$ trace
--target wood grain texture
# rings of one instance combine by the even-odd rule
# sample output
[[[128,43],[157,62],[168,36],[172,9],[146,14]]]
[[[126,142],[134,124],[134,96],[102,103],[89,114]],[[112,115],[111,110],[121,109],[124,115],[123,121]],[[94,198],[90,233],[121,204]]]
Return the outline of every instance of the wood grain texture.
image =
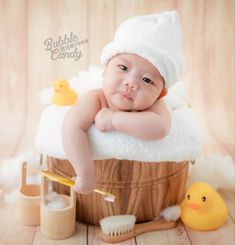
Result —
[[[0,146],[1,157],[3,158],[32,147],[38,122],[42,108],[39,103],[38,94],[40,90],[51,85],[54,80],[61,77],[69,78],[75,75],[80,71],[87,68],[89,64],[99,64],[99,56],[102,49],[112,38],[115,30],[122,21],[137,14],[147,14],[176,9],[180,15],[182,30],[184,38],[183,48],[187,63],[187,68],[181,77],[185,82],[190,102],[197,116],[203,134],[204,152],[209,152],[219,150],[234,156],[234,20],[234,1],[230,0],[190,0],[186,1],[182,0],[134,0],[126,1],[122,0],[114,1],[101,0],[95,1],[75,0],[29,1],[0,0],[0,72],[1,76],[0,89],[0,131],[1,135]],[[51,36],[54,40],[72,32],[82,39],[88,38],[88,44],[81,46],[83,56],[77,61],[68,58],[64,59],[51,60],[49,52],[45,50],[44,41]]]
[[[114,16],[116,0],[98,0],[94,1],[90,0],[88,2],[88,37],[89,41],[88,48],[88,54],[89,64],[100,65],[100,55],[103,48],[107,43],[111,42],[113,38],[113,34],[115,30],[115,14]]]
[[[76,229],[74,234],[70,237],[64,240],[52,240],[47,238],[43,236],[42,235],[40,231],[40,226],[36,227],[35,235],[33,240],[32,243],[28,243],[34,245],[65,245],[63,244],[70,245],[75,245],[79,244],[83,245],[87,244],[87,226],[83,224],[79,223],[76,223]]]
[[[79,70],[83,70],[86,69],[88,60],[87,51],[87,44],[80,47],[83,55],[78,62],[71,58],[52,60],[50,52],[45,50],[45,46],[44,43],[46,39],[51,38],[55,41],[58,41],[59,36],[64,37],[64,35],[70,36],[71,32],[79,36],[80,39],[85,39],[88,37],[87,30],[87,5],[86,1],[56,1],[54,0],[49,2],[45,1],[28,1],[26,6],[27,10],[27,50],[28,54],[27,59],[28,64],[27,67],[28,91],[26,103],[28,107],[28,113],[26,116],[26,122],[24,135],[21,139],[19,149],[26,149],[33,146],[33,141],[39,120],[42,107],[39,102],[38,94],[42,89],[52,85],[53,81],[59,78],[69,78],[77,74]]]
[[[152,163],[123,160],[108,159],[106,160],[95,160],[95,164],[97,185],[97,189],[111,193],[116,197],[114,203],[105,201],[102,196],[92,193],[85,195],[77,194],[77,220],[89,224],[98,225],[100,219],[111,215],[128,214],[133,214],[137,217],[137,222],[145,222],[153,219],[159,216],[160,212],[166,207],[178,204],[182,201],[184,194],[188,170],[188,162],[177,163],[173,162]],[[68,177],[76,176],[74,170],[70,162],[48,157],[49,171]],[[54,187],[55,191],[63,194],[68,192],[68,188],[62,184],[54,183]]]
[[[16,244],[23,245],[27,244],[31,244],[34,238],[35,228],[36,230],[35,226],[25,226],[17,222],[16,223],[15,209],[15,205],[13,204],[9,204],[7,205],[3,202],[0,202],[0,215],[1,219],[0,226],[0,244],[7,244],[11,245]],[[0,200],[2,201],[2,195],[0,195]]]
[[[193,108],[196,112],[202,129],[205,152],[214,151],[219,148],[223,152],[230,153],[234,158],[234,39],[234,21],[231,20],[234,18],[234,1],[218,1],[199,1],[195,4],[181,5],[182,9],[182,26],[186,34],[184,39],[185,55],[188,63],[187,68],[184,74],[183,79],[187,84],[188,93],[190,102]]]
[[[228,213],[230,214],[230,218],[232,219],[233,223],[235,223],[235,193],[233,191],[229,190],[222,190],[224,191],[220,191],[219,194],[220,194],[227,205],[228,209]]]
[[[26,123],[26,116],[28,112],[28,104],[26,99],[28,91],[27,66],[27,59],[28,59],[26,38],[27,34],[26,23],[27,23],[26,18],[27,14],[26,9],[26,1],[0,1],[0,72],[1,76],[0,89],[0,135],[1,133],[0,142],[0,149],[1,157],[8,156],[15,153],[22,137],[23,137]]]
[[[191,244],[190,239],[189,239],[185,230],[184,227],[181,222],[178,222],[177,227],[173,229],[166,230],[163,232],[151,232],[140,235],[136,237],[137,244],[140,245],[148,244],[149,245],[155,245],[157,241],[157,243],[163,245],[171,245],[180,244],[187,245]]]

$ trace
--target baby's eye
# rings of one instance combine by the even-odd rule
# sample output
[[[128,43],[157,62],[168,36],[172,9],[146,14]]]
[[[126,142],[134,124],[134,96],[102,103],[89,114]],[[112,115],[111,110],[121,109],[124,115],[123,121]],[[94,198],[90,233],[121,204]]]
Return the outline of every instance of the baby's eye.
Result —
[[[122,65],[118,65],[121,70],[126,71],[127,71],[128,68],[126,66]]]
[[[150,79],[146,77],[144,77],[143,80],[144,81],[147,83],[155,85],[154,84],[154,82]]]

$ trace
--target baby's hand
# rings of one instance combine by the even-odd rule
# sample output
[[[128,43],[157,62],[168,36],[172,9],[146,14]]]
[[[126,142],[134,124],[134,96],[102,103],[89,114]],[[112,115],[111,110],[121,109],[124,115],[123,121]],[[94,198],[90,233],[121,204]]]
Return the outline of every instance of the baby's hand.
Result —
[[[82,177],[77,175],[77,176],[75,180],[75,187],[74,185],[73,190],[79,193],[83,194],[87,194],[93,191],[96,187],[96,180],[95,175],[86,176]]]
[[[102,108],[97,114],[95,118],[95,124],[97,128],[101,131],[115,131],[115,130],[112,124],[112,120],[114,113],[111,109],[107,108]]]

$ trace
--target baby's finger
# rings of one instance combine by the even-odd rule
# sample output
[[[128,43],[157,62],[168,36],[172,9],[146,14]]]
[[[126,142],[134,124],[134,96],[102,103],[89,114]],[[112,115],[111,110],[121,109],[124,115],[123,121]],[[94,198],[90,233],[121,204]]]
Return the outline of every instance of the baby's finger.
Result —
[[[70,179],[74,181],[76,180],[76,176],[74,176]]]

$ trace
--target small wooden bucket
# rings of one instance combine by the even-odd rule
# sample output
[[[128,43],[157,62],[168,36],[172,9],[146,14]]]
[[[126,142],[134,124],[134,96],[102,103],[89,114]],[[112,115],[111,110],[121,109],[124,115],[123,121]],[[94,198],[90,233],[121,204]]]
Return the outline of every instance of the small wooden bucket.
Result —
[[[102,196],[93,192],[86,195],[77,194],[77,219],[82,222],[94,225],[98,225],[100,219],[111,215],[128,214],[132,214],[136,216],[138,222],[145,222],[153,219],[158,216],[163,209],[169,206],[178,204],[183,200],[188,171],[188,161],[178,162],[144,162],[125,160],[110,159],[106,160],[94,160],[95,165],[97,185],[97,189],[109,192],[116,196],[115,202],[111,203],[104,200]],[[48,162],[50,171],[64,176],[71,177],[75,175],[72,165],[66,160],[60,160],[52,157],[48,157]],[[54,189],[60,193],[68,193],[68,187],[54,182]]]
[[[26,166],[27,164],[25,161],[22,165],[21,176],[21,184],[16,203],[16,220],[22,224],[27,225],[39,225],[40,223],[40,185],[32,184],[26,184],[27,172]]]
[[[48,207],[47,206],[46,200],[46,196],[48,193],[48,178],[44,176],[42,176],[41,199],[41,234],[46,237],[50,239],[54,239],[56,240],[63,239],[67,238],[73,234],[75,230],[76,218],[76,196],[74,191],[70,188],[70,196],[64,195],[59,195],[69,204],[67,207],[60,209],[52,209]]]

